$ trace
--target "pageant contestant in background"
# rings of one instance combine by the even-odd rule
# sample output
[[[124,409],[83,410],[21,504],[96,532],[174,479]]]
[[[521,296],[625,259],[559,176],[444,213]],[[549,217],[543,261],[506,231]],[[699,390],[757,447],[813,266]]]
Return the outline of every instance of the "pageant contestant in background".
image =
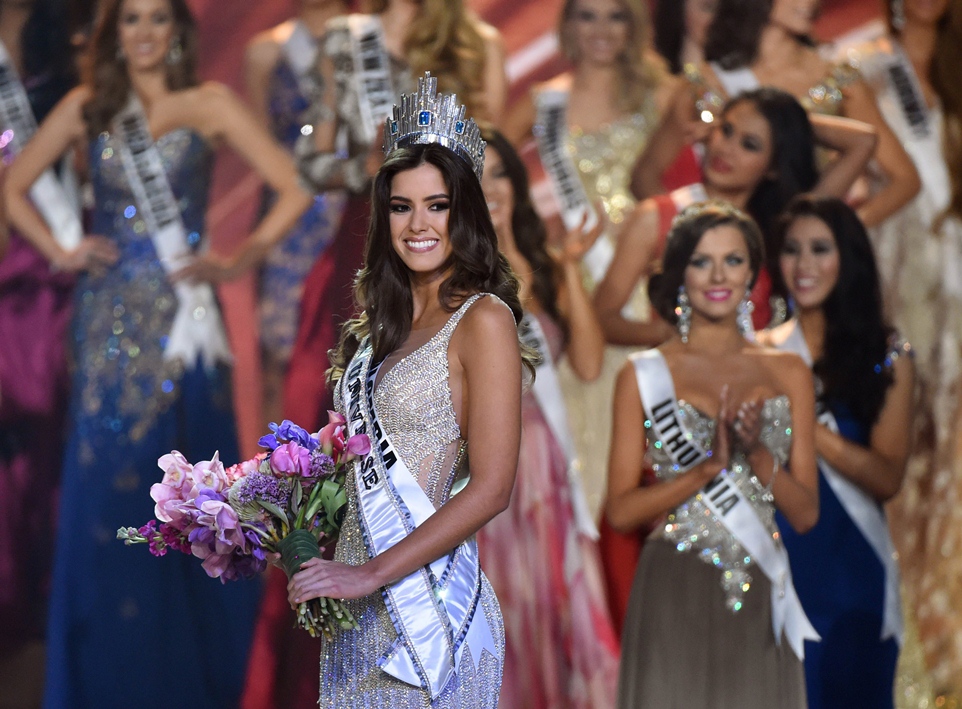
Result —
[[[63,416],[67,398],[67,373],[64,343],[69,316],[73,279],[69,274],[52,272],[45,258],[16,233],[7,235],[5,219],[0,238],[0,662],[5,670],[19,666],[19,661],[34,665],[26,653],[36,653],[43,639],[54,527],[53,513],[61,467]],[[3,163],[15,160],[47,113],[76,83],[64,3],[57,0],[37,0],[31,3],[0,3],[0,130],[3,134]],[[73,177],[68,159],[59,171],[52,169],[39,183],[31,195],[43,201],[45,219],[67,243],[82,233],[76,194],[64,189],[60,179]],[[9,682],[3,693],[12,699],[41,685],[42,672],[2,672]]]
[[[310,126],[309,109],[321,101],[325,88],[314,68],[327,21],[346,12],[348,3],[338,0],[300,0],[298,16],[256,36],[247,48],[245,72],[248,94],[262,123],[283,146],[292,151],[305,126]],[[339,223],[344,199],[343,192],[333,191],[316,195],[311,208],[268,256],[260,272],[259,328],[264,388],[264,431],[268,422],[279,422],[284,417],[281,396],[284,378],[296,335],[304,283],[309,271],[333,237]],[[269,192],[264,195],[263,214],[273,202],[275,196]]]
[[[660,523],[643,548],[623,637],[619,706],[625,709],[690,705],[723,709],[806,707],[802,653],[805,639],[817,639],[794,592],[787,553],[780,541],[773,515],[777,507],[800,533],[812,528],[819,517],[814,446],[814,399],[811,373],[799,357],[760,347],[745,336],[751,325],[743,306],[765,256],[761,233],[748,216],[721,201],[685,209],[672,227],[661,273],[649,280],[650,300],[664,318],[678,327],[678,334],[660,347],[634,355],[618,375],[607,509],[611,525],[624,532],[659,519]],[[644,466],[652,467],[658,482],[641,487]]]
[[[445,91],[456,93],[467,105],[471,115],[493,122],[499,120],[507,95],[503,50],[498,32],[473,16],[461,0],[377,0],[372,3],[373,15],[352,14],[330,22],[317,68],[326,88],[322,102],[316,106],[314,131],[298,143],[302,176],[320,192],[344,188],[350,194],[340,226],[332,243],[307,277],[302,303],[302,316],[285,385],[285,416],[314,431],[333,402],[324,375],[329,350],[336,346],[338,328],[355,314],[352,293],[353,278],[362,261],[364,237],[368,227],[370,180],[383,160],[380,131],[384,120],[401,94],[413,91],[413,77],[430,70]],[[347,155],[336,152],[336,138],[342,130],[346,136]]]
[[[698,65],[704,61],[704,50],[708,29],[714,17],[719,0],[658,0],[654,15],[654,46],[668,64],[672,74],[681,74],[686,64]]]
[[[652,141],[652,149],[639,164],[634,184],[642,195],[658,194],[661,174],[671,165],[692,136],[692,91],[697,99],[697,118],[709,121],[726,99],[762,86],[774,86],[794,95],[810,112],[849,117],[870,123],[879,135],[873,170],[879,174],[882,186],[859,209],[860,216],[867,225],[877,225],[912,199],[919,189],[919,180],[911,160],[879,112],[872,91],[859,77],[857,70],[848,64],[834,65],[822,58],[809,39],[818,2],[813,0],[718,0],[717,12],[709,29],[705,52],[708,62],[685,71],[691,84],[676,91],[670,110]]]
[[[605,343],[582,282],[580,259],[604,228],[601,220],[591,232],[576,228],[569,232],[555,257],[546,249],[547,233],[530,200],[527,175],[520,157],[500,133],[488,133],[483,187],[501,250],[519,279],[525,313],[522,323],[523,340],[543,356],[532,388],[522,398],[522,441],[517,476],[510,506],[477,533],[483,567],[500,601],[506,629],[505,667],[500,709],[611,709],[615,703],[618,669],[618,639],[609,617],[597,545],[597,532],[575,468],[573,445],[556,367],[563,355],[570,360],[572,370],[586,381],[599,376]]]
[[[780,90],[767,88],[746,93],[727,103],[707,139],[702,182],[645,200],[636,207],[621,236],[612,266],[595,293],[594,304],[608,341],[637,346],[645,344],[645,332],[638,332],[638,324],[625,318],[621,311],[639,282],[658,269],[672,221],[685,206],[710,198],[722,199],[754,215],[766,237],[776,214],[795,195],[806,190],[832,195],[844,195],[871,156],[876,141],[870,126],[846,119],[814,115],[809,117],[794,98]],[[648,534],[648,528],[627,537],[613,534],[602,524],[602,550],[612,611],[618,623],[624,617],[642,539]],[[767,267],[762,267],[753,290],[751,315],[754,327],[764,327],[772,317],[771,282]],[[818,175],[815,165],[815,140],[838,151],[834,160]]]
[[[914,423],[918,437],[910,459],[904,491],[889,508],[912,606],[917,609],[925,649],[939,690],[962,699],[962,534],[959,530],[962,517],[962,454],[959,449],[960,417],[959,385],[962,380],[962,174],[962,100],[958,72],[962,56],[962,3],[955,1],[922,2],[909,0],[887,3],[888,35],[843,54],[854,59],[878,96],[880,108],[919,169],[923,189],[911,205],[870,233],[879,261],[887,312],[894,325],[912,342],[921,388],[920,413]]]
[[[813,370],[820,414],[815,433],[815,449],[819,457],[820,520],[812,530],[801,535],[779,519],[799,598],[822,641],[806,644],[806,684],[810,709],[863,706],[878,709],[892,709],[897,658],[903,635],[898,564],[882,505],[900,490],[912,432],[914,370],[909,347],[884,321],[880,283],[869,237],[854,211],[839,199],[805,196],[791,203],[772,239],[781,267],[774,275],[779,288],[792,297],[796,317],[760,337],[762,341],[801,356]]]
[[[115,0],[104,4],[90,45],[86,81],[55,107],[8,174],[5,191],[12,224],[59,270],[79,274],[72,329],[74,372],[48,633],[46,707],[171,706],[233,707],[237,701],[258,592],[258,584],[218,585],[190,558],[170,555],[162,561],[130,553],[115,538],[114,529],[151,512],[147,490],[158,479],[157,458],[176,448],[193,460],[219,454],[225,462],[238,459],[229,377],[230,353],[212,285],[255,265],[307,207],[311,198],[299,188],[291,160],[233,95],[223,86],[196,82],[197,40],[195,25],[184,0]],[[213,147],[225,143],[246,159],[279,196],[275,205],[236,254],[227,259],[204,251],[204,221]],[[65,152],[80,145],[88,155],[94,199],[91,232],[72,250],[63,249],[28,199],[28,187]],[[179,681],[172,683],[157,669],[177,657]],[[217,658],[226,646],[235,660],[226,665]]]
[[[373,436],[370,453],[355,462],[346,486],[348,505],[334,561],[310,559],[289,583],[292,604],[320,596],[344,598],[361,627],[325,643],[320,672],[322,708],[370,707],[456,709],[497,707],[504,654],[504,628],[495,595],[480,569],[474,533],[509,504],[518,462],[521,422],[522,366],[517,327],[523,316],[517,282],[501,252],[480,185],[485,152],[478,128],[450,94],[435,96],[436,78],[427,76],[395,109],[384,145],[389,155],[373,181],[371,218],[364,263],[355,288],[362,315],[347,324],[334,359],[335,398],[352,435],[365,431]]]
[[[645,0],[567,0],[563,6],[559,29],[562,52],[575,67],[540,86],[512,112],[504,132],[517,146],[534,131],[542,164],[547,172],[567,231],[580,226],[585,212],[592,214],[589,228],[599,216],[611,224],[582,262],[589,291],[600,281],[610,262],[620,225],[635,202],[628,187],[632,166],[645,147],[670,96],[670,78],[660,58],[650,48],[650,18]],[[607,450],[610,434],[610,402],[614,378],[627,351],[609,348],[601,375],[595,382],[583,382],[566,362],[559,369],[590,506],[593,512],[600,506],[603,493],[604,467],[600,451]],[[639,288],[631,305],[631,317],[647,324],[651,315],[643,288]],[[652,344],[663,340],[663,328],[656,327],[649,338]],[[605,215],[593,213],[600,202]]]

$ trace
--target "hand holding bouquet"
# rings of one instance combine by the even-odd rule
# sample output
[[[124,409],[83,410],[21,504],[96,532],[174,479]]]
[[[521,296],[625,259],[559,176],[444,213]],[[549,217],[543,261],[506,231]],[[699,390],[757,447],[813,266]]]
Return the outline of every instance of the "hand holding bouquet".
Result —
[[[358,435],[345,440],[345,418],[331,411],[329,423],[314,436],[287,420],[270,426],[272,432],[258,441],[267,451],[252,459],[225,469],[215,453],[213,460],[192,464],[176,450],[158,460],[164,479],[151,487],[156,519],[139,528],[121,528],[116,535],[127,544],[146,543],[154,556],[164,556],[170,548],[203,559],[202,565],[207,574],[222,581],[251,577],[266,569],[269,554],[278,554],[288,577],[297,572],[304,561],[320,556],[319,547],[337,540],[346,504],[345,483],[348,461],[371,450],[367,435]],[[330,638],[339,629],[357,628],[355,620],[340,601],[321,597],[298,605],[296,622],[314,637],[321,633]]]

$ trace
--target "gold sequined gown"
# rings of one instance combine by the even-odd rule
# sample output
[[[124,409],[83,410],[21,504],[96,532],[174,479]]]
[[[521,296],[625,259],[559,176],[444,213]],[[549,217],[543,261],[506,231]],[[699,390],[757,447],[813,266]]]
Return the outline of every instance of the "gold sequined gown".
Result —
[[[654,94],[650,94],[638,112],[623,117],[590,133],[570,126],[566,144],[591,204],[603,204],[611,228],[599,238],[615,242],[619,228],[636,202],[629,188],[632,170],[658,123]],[[562,360],[558,368],[589,507],[594,514],[600,509],[606,485],[606,465],[611,433],[611,404],[615,378],[627,355],[636,348],[609,346],[606,351],[601,375],[593,382],[584,382],[577,377],[567,360]],[[629,313],[637,320],[647,320],[651,314],[643,281],[638,287],[629,305]],[[585,268],[584,279],[590,293],[597,284]]]
[[[450,339],[460,319],[479,296],[470,297],[434,337],[379,376],[374,395],[374,410],[401,457],[437,508],[447,503],[454,483],[467,475],[467,445],[456,421],[449,388],[447,351]],[[347,604],[360,626],[358,630],[342,632],[323,646],[320,673],[320,707],[335,709],[366,708],[375,709],[493,709],[497,707],[502,675],[501,660],[484,651],[477,670],[468,648],[458,674],[432,704],[426,691],[407,684],[383,672],[377,662],[398,636],[380,592]],[[347,485],[348,506],[334,560],[360,566],[369,559],[359,522],[356,489],[351,474]],[[488,580],[482,576],[481,608],[494,635],[499,657],[504,656],[504,628],[497,600]],[[338,409],[344,411],[339,390],[336,394]]]
[[[677,709],[684,707],[720,709],[806,709],[804,668],[785,639],[777,646],[772,627],[770,582],[728,530],[695,495],[676,509],[647,539],[637,571],[624,628],[618,706],[622,709],[652,708]],[[778,460],[787,461],[791,445],[791,412],[788,397],[781,396],[766,400],[761,411],[762,441]],[[743,452],[735,451],[729,467],[730,477],[752,505],[770,533],[777,534],[773,503],[764,501],[764,487],[754,475]],[[678,402],[679,417],[704,450],[710,450],[714,436],[715,421],[683,400]],[[657,447],[649,427],[646,460],[661,482],[677,477],[670,458]]]

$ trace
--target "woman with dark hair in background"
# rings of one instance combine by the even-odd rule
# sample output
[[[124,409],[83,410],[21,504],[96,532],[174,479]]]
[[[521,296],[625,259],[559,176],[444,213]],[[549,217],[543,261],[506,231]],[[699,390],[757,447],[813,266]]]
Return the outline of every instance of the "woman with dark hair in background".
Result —
[[[716,11],[718,0],[658,0],[654,15],[654,40],[655,48],[668,63],[670,69],[673,74],[681,74],[686,64],[699,64],[704,61],[704,48],[707,37],[707,32]]]
[[[226,280],[257,264],[310,204],[310,196],[299,187],[293,163],[234,95],[221,85],[196,80],[197,32],[185,0],[113,0],[102,5],[90,46],[85,82],[57,104],[8,173],[5,191],[11,221],[35,248],[59,270],[79,274],[72,327],[73,377],[47,640],[46,708],[182,706],[229,707],[236,706],[259,588],[253,583],[218,584],[190,557],[175,555],[160,560],[133,554],[115,539],[117,528],[151,515],[150,484],[158,479],[157,459],[176,448],[193,461],[220,455],[224,461],[238,460],[229,373],[230,351],[211,282]],[[214,145],[227,144],[249,162],[278,196],[277,202],[235,254],[228,258],[201,249]],[[74,145],[88,154],[94,202],[90,232],[73,247],[62,246],[28,199],[29,186]],[[158,668],[168,666],[177,657],[176,682]],[[224,663],[221,648],[230,648],[231,662]]]
[[[885,3],[888,32],[868,44],[841,48],[842,57],[857,64],[878,97],[881,111],[915,163],[922,180],[922,190],[912,203],[870,233],[881,273],[886,313],[894,325],[912,344],[920,387],[920,406],[913,423],[916,435],[908,466],[904,492],[889,507],[912,607],[916,607],[926,655],[939,691],[962,700],[962,650],[956,641],[962,634],[962,590],[956,580],[962,577],[962,504],[962,454],[957,447],[962,425],[959,384],[962,379],[962,212],[962,91],[958,77],[962,59],[962,2],[895,0]]]
[[[776,507],[800,533],[814,527],[819,515],[814,447],[814,398],[811,374],[798,357],[760,346],[744,337],[750,325],[743,306],[765,256],[762,235],[749,217],[724,202],[711,202],[687,208],[674,222],[665,252],[663,271],[649,280],[650,300],[664,319],[676,326],[679,333],[658,348],[634,354],[618,376],[614,406],[615,425],[609,462],[607,514],[613,528],[625,533],[659,521],[645,545],[633,587],[623,638],[619,699],[620,708],[693,706],[725,709],[806,707],[802,657],[804,640],[817,638],[794,592],[787,554],[780,542],[774,519]],[[653,469],[657,483],[641,486],[644,467]]]
[[[909,347],[884,320],[879,278],[869,237],[854,211],[839,199],[802,196],[786,209],[771,240],[781,267],[774,275],[778,289],[792,297],[796,315],[792,320],[758,337],[764,342],[799,355],[813,368],[819,415],[814,448],[819,457],[820,517],[815,527],[802,536],[780,519],[780,525],[799,597],[822,641],[806,644],[805,666],[808,700],[810,709],[862,706],[880,709],[893,708],[896,663],[903,634],[897,557],[882,507],[901,487],[912,434],[914,370]]]
[[[636,286],[657,269],[672,221],[685,206],[710,198],[722,199],[753,214],[767,240],[777,212],[796,194],[810,190],[829,195],[844,195],[863,169],[876,145],[871,127],[847,119],[807,114],[793,97],[776,89],[766,88],[743,94],[726,105],[707,140],[702,182],[645,200],[636,207],[623,232],[610,270],[595,292],[594,305],[608,341],[633,346],[645,345],[651,325],[641,325],[625,318],[621,311]],[[627,538],[615,533],[602,521],[602,551],[612,608],[616,620],[623,619],[641,541],[649,530]],[[771,303],[770,263],[758,273],[751,300],[753,326],[760,328],[768,325],[780,302]],[[815,165],[815,140],[838,151],[836,158],[819,175]]]
[[[321,101],[325,87],[315,71],[316,60],[328,20],[347,12],[348,3],[341,0],[299,0],[297,16],[255,36],[246,49],[245,72],[248,95],[261,122],[283,146],[292,152],[304,126],[309,124],[308,111]],[[344,197],[340,190],[316,194],[312,206],[265,260],[259,275],[259,328],[264,392],[263,421],[265,431],[269,422],[280,422],[283,417],[282,396],[283,382],[296,335],[305,278],[313,265],[333,238],[340,220]],[[265,192],[261,213],[271,205],[275,196]]]
[[[530,200],[527,173],[520,158],[503,135],[493,132],[485,135],[487,142],[483,187],[501,251],[519,278],[524,315],[522,326],[523,340],[542,355],[533,387],[522,397],[522,438],[517,477],[510,506],[477,533],[482,564],[501,605],[506,631],[505,669],[500,706],[504,709],[602,709],[615,705],[618,666],[618,640],[608,612],[596,540],[597,534],[579,479],[567,416],[555,366],[565,355],[578,376],[588,381],[599,376],[605,343],[582,281],[580,260],[604,228],[601,221],[591,230],[571,229],[555,255],[548,252],[546,230]]]
[[[61,465],[63,417],[67,396],[67,370],[64,346],[74,277],[52,271],[43,256],[15,232],[8,236],[5,215],[0,215],[0,630],[0,679],[5,697],[24,706],[39,703],[43,672],[36,669],[44,632],[54,525],[53,515]],[[65,1],[57,0],[0,3],[0,130],[3,134],[3,166],[15,160],[47,113],[76,83]],[[52,220],[71,222],[73,237],[80,232],[79,208],[70,155],[58,169],[46,175],[40,192]]]
[[[715,18],[710,26],[705,47],[706,63],[688,75],[692,85],[678,91],[665,124],[660,128],[648,164],[639,164],[636,184],[645,195],[651,195],[661,175],[696,130],[692,124],[711,119],[722,102],[743,92],[765,86],[777,87],[795,96],[808,111],[857,119],[872,125],[879,137],[874,169],[880,176],[881,186],[859,208],[859,216],[869,227],[879,224],[911,200],[919,190],[919,179],[912,162],[878,110],[873,92],[860,78],[856,69],[846,64],[833,65],[821,57],[810,38],[819,0],[718,0]]]
[[[610,224],[581,262],[589,292],[593,290],[609,266],[621,224],[635,202],[629,190],[630,171],[656,126],[671,94],[671,78],[651,45],[651,21],[646,0],[565,0],[558,20],[561,51],[574,68],[534,87],[530,95],[513,109],[505,123],[505,134],[518,147],[533,134],[566,231],[580,226],[585,213],[591,213],[589,228],[597,217]],[[624,349],[607,348],[601,375],[593,382],[583,382],[565,361],[559,369],[591,510],[597,510],[603,495],[604,469],[597,452],[607,449],[610,436],[611,389],[618,369],[627,353]],[[646,323],[651,317],[644,288],[637,289],[630,304],[631,317]]]
[[[344,598],[360,626],[356,631],[339,633],[324,645],[320,676],[320,703],[323,708],[414,707],[494,709],[498,704],[504,657],[504,628],[496,597],[480,569],[475,533],[509,504],[517,468],[521,430],[522,363],[517,326],[523,314],[516,281],[499,246],[480,184],[485,147],[474,121],[465,118],[453,95],[436,95],[436,78],[427,76],[419,81],[419,90],[395,107],[385,143],[387,158],[375,176],[364,266],[356,280],[357,304],[364,312],[345,326],[330,370],[338,410],[347,416],[348,435],[370,434],[370,451],[354,461],[346,479],[347,506],[334,560],[311,559],[291,579],[288,596],[292,605],[320,596]]]

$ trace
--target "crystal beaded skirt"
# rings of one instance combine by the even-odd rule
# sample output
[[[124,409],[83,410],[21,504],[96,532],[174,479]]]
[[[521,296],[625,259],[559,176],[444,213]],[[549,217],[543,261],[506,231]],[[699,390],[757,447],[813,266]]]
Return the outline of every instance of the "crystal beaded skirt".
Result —
[[[769,580],[758,573],[741,610],[733,614],[727,607],[725,594],[719,586],[719,570],[702,562],[694,553],[679,553],[664,539],[648,538],[636,575],[624,628],[618,702],[619,709],[687,709],[692,707],[718,709],[803,709],[807,708],[803,665],[786,642],[776,646],[772,628]]]
[[[411,686],[385,673],[378,665],[378,660],[398,637],[380,592],[347,604],[360,626],[357,630],[340,632],[331,642],[326,642],[322,651],[320,670],[320,707],[334,709],[493,709],[497,707],[502,675],[501,661],[485,651],[477,670],[467,648],[458,674],[433,703],[425,690]],[[348,476],[348,506],[335,560],[358,566],[368,558],[359,526],[353,480]],[[499,657],[504,655],[504,628],[497,600],[487,578],[483,578],[479,610],[484,612],[497,644]]]

